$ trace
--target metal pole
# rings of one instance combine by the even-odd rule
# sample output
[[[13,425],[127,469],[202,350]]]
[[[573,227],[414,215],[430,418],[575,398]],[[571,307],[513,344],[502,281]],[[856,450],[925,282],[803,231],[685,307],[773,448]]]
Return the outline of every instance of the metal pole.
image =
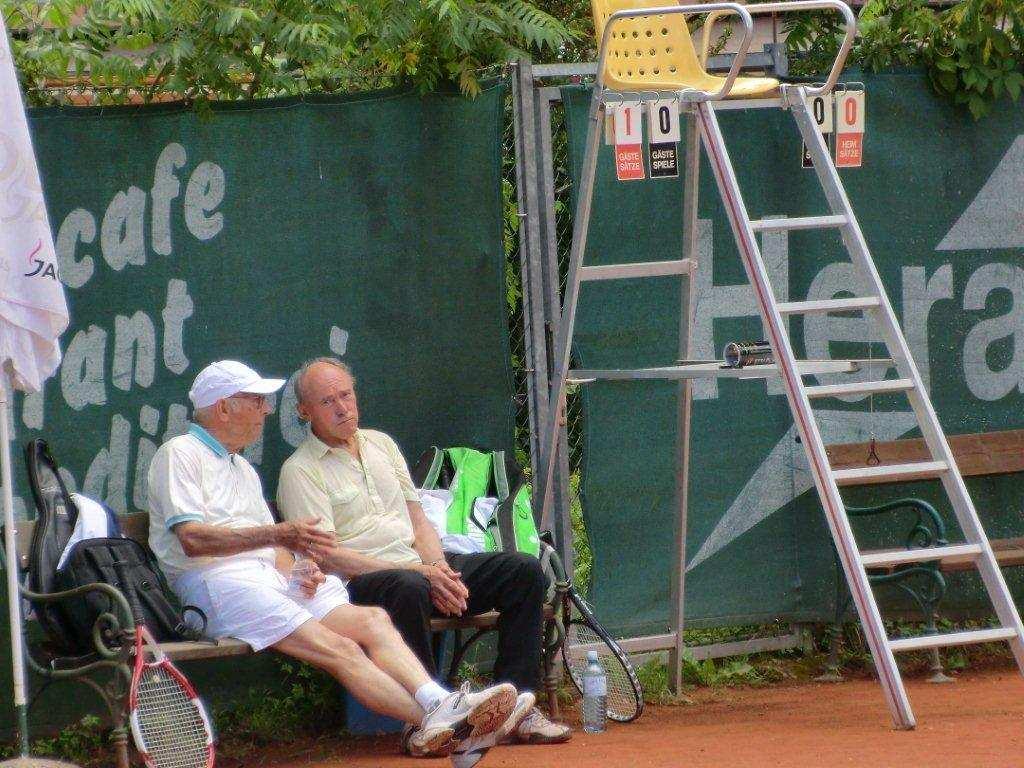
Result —
[[[539,519],[544,495],[541,468],[544,464],[540,433],[549,416],[549,392],[544,293],[541,260],[540,210],[538,188],[534,82],[530,60],[523,58],[512,64],[512,88],[520,259],[523,295],[523,319],[530,436],[530,458],[533,469],[533,515]],[[541,527],[548,527],[549,521],[541,520]]]
[[[579,290],[581,264],[586,246],[599,150],[604,128],[603,124],[605,112],[603,100],[604,88],[599,76],[594,86],[592,101],[589,113],[587,141],[580,174],[576,209],[573,221],[573,238],[566,286],[555,339],[554,360],[557,367],[553,369],[551,392],[549,399],[551,406],[548,423],[545,427],[545,443],[541,446],[548,451],[545,469],[546,487],[543,510],[549,510],[553,497],[551,491],[559,442],[563,429],[560,419],[566,396],[566,381],[569,369],[572,336]]]
[[[673,693],[679,693],[682,686],[682,658],[684,650],[686,547],[692,401],[692,380],[686,379],[680,383],[678,399],[677,462],[676,490],[678,506],[675,531],[676,552],[673,564],[671,591],[671,628],[674,638],[674,645],[669,655],[669,686]],[[695,275],[698,252],[698,202],[701,143],[696,117],[691,111],[687,113],[685,145],[686,160],[683,193],[683,258],[691,259],[694,266],[684,282],[680,299],[679,358],[685,360],[691,358],[691,333],[693,316]]]
[[[561,302],[560,296],[559,259],[555,205],[554,156],[551,123],[551,102],[557,89],[543,88],[535,102],[539,171],[543,205],[541,221],[542,233],[540,260],[544,286],[545,350],[553,358],[546,361],[544,385],[550,387],[553,383],[550,376],[551,367],[555,364],[552,345],[558,328]],[[544,522],[555,531],[555,547],[570,578],[574,572],[574,549],[571,516],[569,453],[566,426],[562,426],[557,445],[556,464],[551,490],[552,500]],[[542,466],[546,466],[545,443],[541,441]]]
[[[17,722],[19,749],[22,757],[27,757],[29,753],[27,710],[21,610],[18,576],[18,567],[11,472],[10,431],[8,405],[9,401],[7,375],[3,372],[0,376],[0,481],[2,485],[5,538],[5,556],[13,677],[14,700]]]

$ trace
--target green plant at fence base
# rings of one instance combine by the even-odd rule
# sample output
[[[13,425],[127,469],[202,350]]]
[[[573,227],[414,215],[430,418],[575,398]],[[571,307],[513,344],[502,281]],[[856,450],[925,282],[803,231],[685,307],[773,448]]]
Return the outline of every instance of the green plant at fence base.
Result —
[[[874,663],[869,649],[863,637],[858,623],[843,623],[837,634],[832,626],[821,626],[815,645],[824,652],[830,651],[833,643],[839,642],[837,661],[840,670],[856,674],[869,674],[874,672]],[[982,667],[1013,660],[1008,646],[1001,643],[993,643],[941,649],[940,660],[946,672],[962,671],[973,666]],[[930,650],[899,654],[898,663],[904,674],[917,675],[930,675],[933,659]],[[993,628],[999,625],[996,618],[951,620],[939,617],[936,621],[936,632],[947,633]],[[925,634],[927,630],[923,622],[901,619],[894,619],[885,621],[887,636],[892,637],[911,637]],[[813,674],[818,674],[825,665],[825,657],[814,658],[816,670]]]
[[[104,763],[105,756],[109,754],[108,729],[104,728],[100,718],[93,715],[86,715],[77,722],[66,727],[52,737],[33,741],[30,752],[35,757],[48,757],[72,762],[82,766],[100,765]],[[5,745],[0,748],[0,759],[15,757],[18,750],[12,745]]]
[[[681,662],[682,680],[687,685],[703,687],[711,687],[758,684],[764,681],[761,673],[744,657],[717,660],[707,659],[698,662],[691,651],[685,650]],[[685,697],[674,696],[669,689],[668,666],[660,658],[651,658],[638,667],[636,671],[644,692],[645,701],[654,704],[673,704],[689,701]]]
[[[573,538],[574,560],[573,583],[577,590],[584,595],[588,595],[593,564],[593,556],[589,541],[582,509],[582,503],[580,495],[580,472],[575,472],[570,477],[570,518]]]
[[[696,660],[691,652],[687,651],[683,653],[682,666],[682,675],[684,682],[705,686],[711,686],[758,682],[760,678],[758,673],[745,657],[715,661],[709,658],[701,661]]]
[[[217,709],[214,714],[217,732],[230,735],[233,740],[248,744],[255,742],[288,741],[301,735],[323,730],[327,727],[341,728],[344,721],[343,699],[337,682],[328,675],[306,664],[290,660],[274,659],[281,675],[273,687],[251,689],[227,708]]]

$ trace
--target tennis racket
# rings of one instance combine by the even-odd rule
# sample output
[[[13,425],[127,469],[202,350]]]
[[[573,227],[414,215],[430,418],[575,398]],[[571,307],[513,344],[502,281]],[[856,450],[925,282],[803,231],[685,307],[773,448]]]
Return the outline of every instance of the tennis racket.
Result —
[[[583,696],[583,677],[587,664],[587,651],[595,650],[607,677],[607,716],[613,721],[626,723],[637,719],[643,711],[644,703],[642,687],[629,657],[596,618],[592,609],[567,579],[561,561],[548,544],[542,543],[541,561],[545,564],[549,564],[563,593],[566,634],[562,649],[562,657],[565,668],[575,688]]]
[[[126,563],[119,561],[113,564],[135,619],[134,666],[129,692],[128,707],[130,727],[136,747],[148,768],[214,768],[214,751],[211,727],[206,712],[193,687],[160,649],[146,627],[134,583],[127,577]]]

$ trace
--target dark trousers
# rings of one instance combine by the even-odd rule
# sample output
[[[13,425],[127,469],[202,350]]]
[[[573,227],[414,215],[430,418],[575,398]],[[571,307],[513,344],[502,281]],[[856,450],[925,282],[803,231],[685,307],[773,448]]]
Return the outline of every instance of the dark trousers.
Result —
[[[494,668],[495,682],[510,682],[520,691],[538,691],[542,649],[543,603],[547,580],[536,557],[518,553],[481,553],[468,555],[445,554],[449,565],[459,573],[469,592],[467,614],[480,614],[496,608],[500,615],[497,625],[498,637],[498,653]],[[393,569],[357,576],[348,582],[348,590],[353,604],[380,606],[387,610],[392,620],[410,647],[432,675],[437,674],[432,653],[430,620],[436,613],[430,598],[428,580],[416,571]]]

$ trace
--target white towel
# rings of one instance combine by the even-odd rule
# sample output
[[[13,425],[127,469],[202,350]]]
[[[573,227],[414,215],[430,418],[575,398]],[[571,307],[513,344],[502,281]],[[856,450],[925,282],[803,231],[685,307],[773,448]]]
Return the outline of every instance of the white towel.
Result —
[[[419,489],[420,502],[428,519],[438,534],[444,551],[459,554],[469,554],[486,552],[484,531],[491,520],[498,502],[497,498],[483,497],[475,499],[472,515],[479,525],[475,525],[470,521],[467,534],[456,534],[447,532],[447,514],[453,498],[451,492],[446,489],[437,489],[429,490]]]
[[[96,501],[80,494],[74,493],[71,498],[78,510],[78,516],[74,530],[57,564],[58,571],[64,565],[74,545],[83,540],[95,538],[106,538],[111,536],[110,521],[106,509]]]

